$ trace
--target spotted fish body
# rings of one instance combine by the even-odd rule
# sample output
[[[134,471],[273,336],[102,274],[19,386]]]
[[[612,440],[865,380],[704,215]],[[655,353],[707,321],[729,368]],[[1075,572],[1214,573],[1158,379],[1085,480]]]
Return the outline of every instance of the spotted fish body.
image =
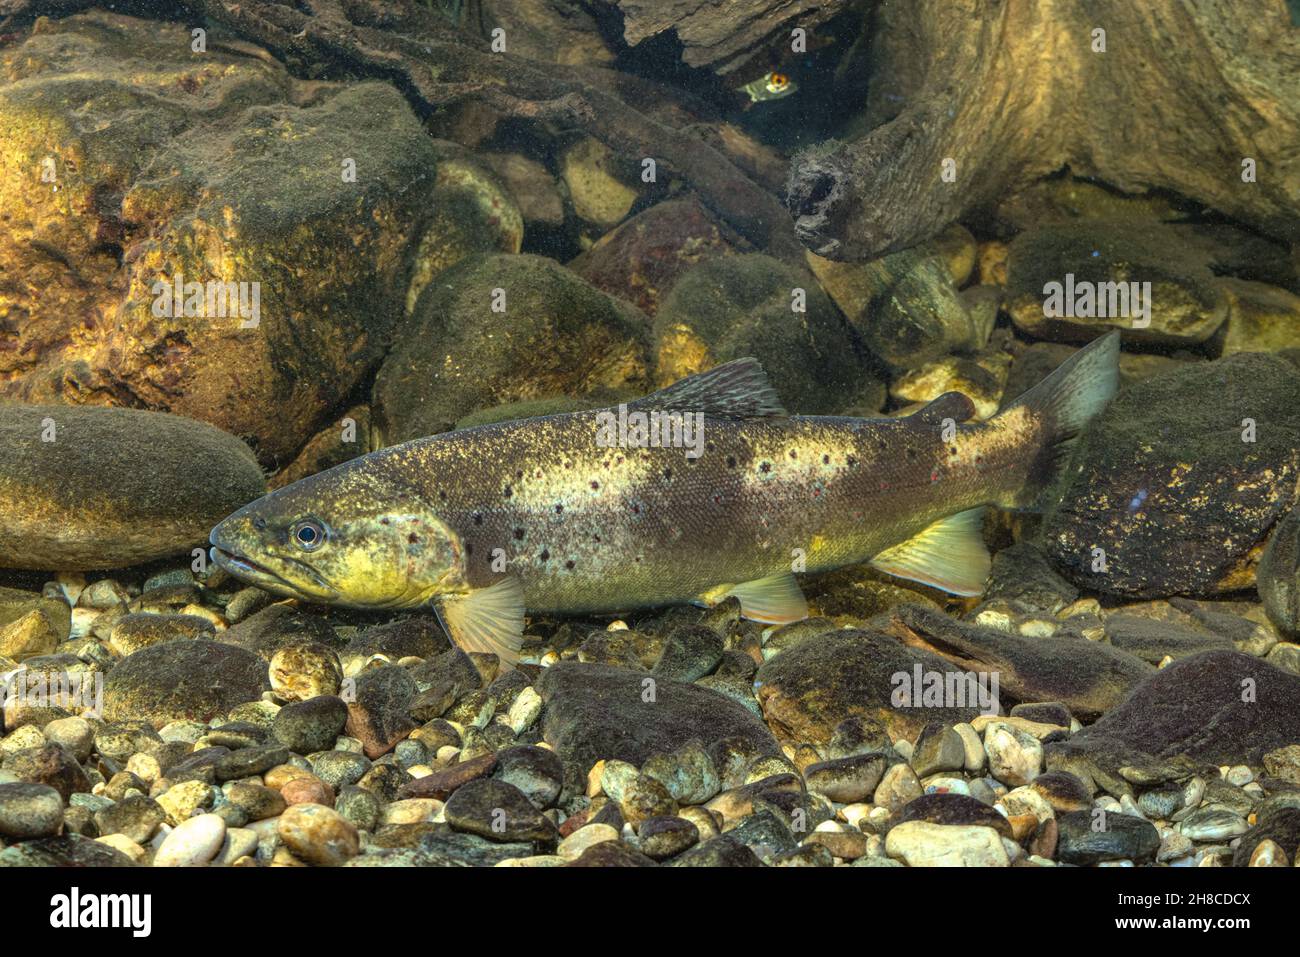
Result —
[[[755,362],[746,359],[691,378],[633,404],[637,410],[703,410],[702,449],[602,446],[600,412],[580,412],[491,425],[428,437],[378,451],[283,488],[233,514],[213,531],[214,558],[233,573],[283,594],[363,607],[408,607],[423,603],[497,596],[506,581],[522,592],[521,605],[534,612],[607,612],[738,595],[748,617],[771,621],[797,619],[801,602],[791,570],[814,572],[870,560],[887,571],[968,595],[980,591],[988,565],[974,510],[983,505],[1032,506],[1048,478],[1060,442],[1075,433],[1115,392],[1117,339],[1111,336],[1081,351],[1044,382],[988,423],[963,424],[974,410],[966,397],[950,392],[911,417],[872,419],[785,416]],[[522,609],[495,604],[470,622],[493,650],[504,647],[501,629],[522,629]],[[309,549],[296,539],[305,522],[312,533]]]

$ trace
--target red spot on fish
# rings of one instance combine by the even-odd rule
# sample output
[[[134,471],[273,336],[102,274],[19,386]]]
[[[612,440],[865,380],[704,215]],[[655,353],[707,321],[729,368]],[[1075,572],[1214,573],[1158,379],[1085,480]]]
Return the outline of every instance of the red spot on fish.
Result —
[[[939,474],[937,470],[931,471],[930,480],[932,482],[936,482],[939,478]]]

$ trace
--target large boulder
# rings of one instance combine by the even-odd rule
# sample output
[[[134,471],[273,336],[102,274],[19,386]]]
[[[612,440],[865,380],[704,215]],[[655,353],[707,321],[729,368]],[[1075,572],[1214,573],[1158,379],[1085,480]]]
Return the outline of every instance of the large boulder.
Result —
[[[0,567],[57,570],[83,570],[118,567],[154,559],[205,545],[210,528],[227,514],[265,493],[266,486],[256,459],[244,443],[214,427],[179,416],[139,410],[67,406],[30,406],[0,401]]]
[[[1295,499],[1300,466],[1300,422],[1294,402],[1300,391],[1300,371],[1283,359],[1259,353],[1242,353],[1209,363],[1191,363],[1124,389],[1086,431],[1062,483],[1059,500],[1044,518],[1045,545],[1052,560],[1076,585],[1104,593],[1150,597],[1174,594],[1211,594],[1251,586],[1258,552],[1270,528]]]
[[[284,462],[377,362],[402,308],[414,257],[432,207],[436,160],[432,142],[396,88],[386,83],[341,84],[295,80],[274,58],[208,40],[205,52],[192,52],[190,27],[94,11],[60,20],[39,20],[28,38],[0,49],[0,219],[0,272],[11,278],[0,297],[0,394],[26,401],[138,406],[171,411],[206,421],[251,441],[263,463]],[[216,297],[226,284],[243,284],[228,303]],[[179,282],[183,302],[168,300]]]
[[[637,310],[604,294],[552,260],[533,255],[472,255],[440,275],[422,294],[381,369],[374,386],[374,425],[386,445],[448,430],[470,412],[496,404],[641,386],[646,380],[646,320]]]
[[[262,693],[270,690],[266,663],[254,653],[236,646],[203,639],[170,642],[152,646],[136,652],[116,664],[105,679],[103,692],[104,718],[109,721],[149,721],[157,728],[173,721],[208,721],[226,714],[237,705],[260,700]]]

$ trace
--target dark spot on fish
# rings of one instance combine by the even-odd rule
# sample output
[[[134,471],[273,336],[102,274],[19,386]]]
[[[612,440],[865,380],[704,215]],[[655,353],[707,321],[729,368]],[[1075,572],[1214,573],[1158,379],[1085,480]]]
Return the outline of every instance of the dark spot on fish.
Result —
[[[420,541],[419,537],[414,533],[410,533],[408,536],[408,543],[415,544]]]
[[[524,474],[522,470],[516,470],[515,477],[516,481],[522,480]]]
[[[382,525],[390,525],[390,519],[386,517],[382,517],[380,521]]]
[[[556,514],[561,514],[563,511],[563,504],[556,504],[554,508]]]
[[[772,467],[770,462],[765,461],[760,464],[759,468],[760,472],[765,473],[765,474],[770,472]]]
[[[574,569],[576,562],[571,559],[565,562],[565,567],[568,571]]]
[[[635,514],[639,514],[641,510],[639,505],[633,504],[631,507],[632,512]]]
[[[445,491],[440,489],[438,493],[440,500],[445,501],[447,500],[447,495]]]
[[[481,526],[483,523],[483,518],[480,513],[476,513],[473,517],[473,523],[477,526]]]
[[[594,480],[590,482],[590,487],[594,490],[598,490],[600,487],[599,481]]]
[[[465,546],[466,557],[473,555],[473,544],[467,542]]]
[[[797,452],[794,448],[789,451],[789,457],[792,459],[797,459]]]
[[[511,486],[506,485],[503,490],[504,497],[508,498],[512,497],[513,491]]]
[[[513,532],[514,538],[517,540],[521,540],[525,537],[525,532],[523,528],[515,528]]]
[[[671,480],[673,472],[671,468],[665,468],[663,471],[663,478],[666,480]]]
[[[548,549],[543,549],[539,555],[539,559],[542,561],[548,561],[550,556]]]
[[[878,448],[882,451],[886,451],[888,447],[887,443],[883,438],[878,441]]]
[[[600,535],[598,534],[597,534],[593,536],[595,542],[600,544],[602,540]]]
[[[258,517],[254,519],[253,524],[254,528],[258,530],[264,530],[267,524],[266,519],[262,517]],[[385,524],[387,521],[385,518]]]
[[[823,464],[830,465],[831,458],[829,454],[824,454],[822,458]]]
[[[849,467],[853,467],[857,465],[857,460],[855,456],[850,455],[846,457],[846,463]]]
[[[955,456],[959,453],[955,446],[951,447],[949,451],[951,456]]]
[[[728,456],[726,460],[727,467],[732,468],[736,467],[736,458],[733,456]]]
[[[707,442],[706,440],[705,447],[706,451],[713,451],[715,448],[715,444],[712,442]]]

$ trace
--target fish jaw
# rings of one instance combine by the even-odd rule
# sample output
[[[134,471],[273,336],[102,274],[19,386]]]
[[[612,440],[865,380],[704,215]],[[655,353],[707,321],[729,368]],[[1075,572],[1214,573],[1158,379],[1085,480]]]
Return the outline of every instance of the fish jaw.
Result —
[[[291,558],[261,556],[258,549],[249,547],[243,535],[239,534],[240,521],[237,513],[213,528],[209,538],[211,559],[218,567],[240,580],[275,594],[317,602],[332,603],[338,598],[337,592],[318,574],[308,566]],[[260,554],[259,560],[250,556],[254,553]]]

